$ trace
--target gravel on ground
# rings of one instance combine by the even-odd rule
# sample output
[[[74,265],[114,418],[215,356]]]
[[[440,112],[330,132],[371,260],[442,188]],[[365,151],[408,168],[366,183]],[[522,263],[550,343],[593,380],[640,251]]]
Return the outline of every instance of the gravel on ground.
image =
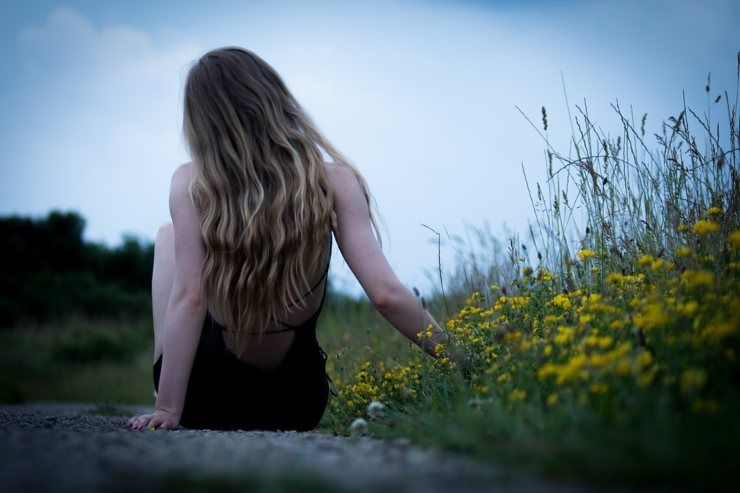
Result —
[[[575,484],[539,480],[515,474],[453,454],[413,445],[402,439],[382,440],[369,437],[350,438],[315,432],[224,431],[187,429],[134,431],[126,427],[125,422],[131,415],[151,412],[151,407],[35,401],[0,405],[0,492],[74,492],[103,491],[122,492],[145,491],[234,491],[267,492],[330,491],[459,492],[468,493],[488,491],[513,492],[581,492],[589,489]]]

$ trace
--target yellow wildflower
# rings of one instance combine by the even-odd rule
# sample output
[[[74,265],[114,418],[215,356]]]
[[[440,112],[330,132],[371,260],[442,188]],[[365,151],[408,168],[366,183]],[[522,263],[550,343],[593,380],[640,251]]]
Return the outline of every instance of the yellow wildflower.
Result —
[[[597,394],[604,393],[608,390],[608,388],[606,384],[599,382],[590,385],[589,389],[591,393]]]
[[[537,375],[540,380],[543,380],[549,377],[557,374],[558,368],[557,366],[551,363],[547,363],[538,369]]]
[[[685,394],[690,394],[700,389],[706,383],[707,375],[705,371],[700,369],[688,369],[682,372],[680,381],[681,391]]]
[[[613,342],[613,341],[612,337],[606,336],[601,336],[598,341],[598,345],[601,349],[605,349],[609,347]]]
[[[526,397],[527,396],[527,392],[525,390],[515,389],[510,393],[509,398],[509,400],[513,402],[523,401]]]
[[[707,210],[707,215],[710,216],[714,216],[718,215],[722,213],[722,209],[718,207],[711,207],[711,208]]]
[[[469,306],[473,306],[483,301],[483,297],[481,293],[474,291],[468,300],[466,300],[466,305]]]
[[[674,250],[674,252],[677,257],[683,257],[689,255],[690,251],[690,247],[680,247]]]
[[[647,387],[651,385],[654,379],[656,373],[656,369],[654,366],[652,369],[640,375],[637,379],[637,385],[640,387]]]
[[[635,323],[639,328],[647,330],[658,328],[664,326],[669,320],[669,318],[659,303],[652,303],[647,305],[642,313],[637,313],[635,316]]]
[[[561,308],[565,310],[570,309],[572,306],[570,298],[564,294],[559,294],[553,298],[551,302],[552,304]]]
[[[602,299],[602,295],[597,293],[593,293],[588,296],[588,300],[586,300],[590,303],[597,303]]]
[[[644,265],[651,264],[655,260],[653,256],[648,254],[646,254],[641,257],[637,261],[639,265]]]
[[[590,335],[585,338],[583,342],[588,346],[594,346],[598,345],[599,339],[596,335]]]
[[[589,363],[592,367],[597,368],[603,367],[608,362],[608,358],[606,355],[602,354],[595,354],[597,353],[593,354],[592,353]]]
[[[473,389],[474,393],[479,395],[488,393],[489,389],[490,388],[486,385],[475,385]]]
[[[704,271],[697,271],[687,270],[682,273],[681,277],[681,281],[689,288],[693,288],[705,286],[711,286],[714,282],[714,277],[712,273]]]
[[[575,329],[573,327],[563,326],[562,325],[558,327],[558,332],[554,339],[555,344],[564,345],[571,341],[575,333]]]
[[[697,311],[699,307],[698,302],[691,300],[678,307],[678,312],[687,317],[692,317]]]
[[[556,378],[556,383],[559,385],[567,383],[579,376],[583,376],[581,372],[582,369],[587,360],[586,356],[582,354],[579,354],[572,357],[559,371]]]
[[[648,366],[652,363],[653,359],[651,354],[649,351],[643,350],[640,354],[638,358],[638,362],[642,367]]]
[[[719,224],[712,222],[703,220],[699,220],[694,224],[693,229],[694,234],[704,235],[702,234],[713,233],[719,231]]]
[[[622,284],[624,280],[624,276],[620,273],[610,273],[606,278],[606,282],[610,284],[616,285],[620,285]]]
[[[740,230],[735,230],[729,234],[730,243],[731,243],[733,250],[735,250],[740,249]]]
[[[702,336],[709,339],[720,339],[724,338],[733,334],[737,331],[737,325],[731,321],[723,321],[719,322],[716,322],[707,326],[702,332]]]
[[[622,359],[617,363],[616,370],[619,375],[625,375],[629,373],[631,369],[631,362],[625,359]]]
[[[596,255],[594,251],[588,249],[584,249],[577,252],[578,258],[582,261],[588,258],[595,257]]]

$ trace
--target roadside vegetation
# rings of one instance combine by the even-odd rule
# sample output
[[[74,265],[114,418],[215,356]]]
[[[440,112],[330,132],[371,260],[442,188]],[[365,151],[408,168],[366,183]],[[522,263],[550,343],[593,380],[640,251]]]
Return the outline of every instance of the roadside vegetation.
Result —
[[[605,483],[658,484],[696,488],[722,484],[738,476],[740,353],[740,209],[737,93],[714,93],[707,79],[707,109],[701,114],[686,105],[662,123],[659,133],[648,135],[645,115],[636,118],[616,105],[611,106],[622,131],[613,138],[592,123],[586,106],[576,106],[571,116],[573,133],[567,152],[560,152],[549,141],[547,111],[542,107],[541,122],[531,122],[545,143],[546,183],[530,183],[525,174],[523,186],[529,191],[534,217],[527,242],[511,237],[506,247],[484,230],[475,229],[478,244],[461,253],[458,270],[428,301],[435,314],[452,309],[444,324],[452,337],[447,344],[466,357],[456,364],[444,357],[451,347],[437,346],[441,357],[434,362],[403,344],[391,351],[381,350],[388,331],[368,331],[359,347],[335,346],[329,361],[338,397],[332,401],[329,425],[344,434],[354,419],[367,419],[370,433],[379,436],[404,436],[547,473],[587,478]],[[375,400],[385,405],[383,417],[369,418],[367,408]]]

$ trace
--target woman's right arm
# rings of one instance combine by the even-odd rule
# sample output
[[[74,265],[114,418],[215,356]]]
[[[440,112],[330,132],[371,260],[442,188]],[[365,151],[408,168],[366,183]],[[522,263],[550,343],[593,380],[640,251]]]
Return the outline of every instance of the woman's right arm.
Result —
[[[423,306],[421,300],[400,282],[390,266],[372,230],[368,205],[360,185],[353,172],[345,166],[332,163],[327,166],[330,185],[334,195],[337,224],[334,232],[340,252],[377,311],[397,330],[433,357],[437,356],[434,350],[436,344],[447,341],[447,335]],[[429,324],[433,325],[431,337],[416,337],[420,332],[425,333]]]

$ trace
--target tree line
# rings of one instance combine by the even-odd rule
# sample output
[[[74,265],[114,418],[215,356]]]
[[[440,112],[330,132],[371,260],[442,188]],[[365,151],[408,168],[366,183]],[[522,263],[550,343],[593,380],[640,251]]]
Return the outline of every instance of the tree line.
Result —
[[[91,317],[151,316],[151,276],[154,247],[152,242],[140,240],[132,235],[124,235],[121,245],[110,247],[101,243],[88,242],[82,239],[86,221],[78,212],[51,210],[46,217],[36,218],[13,215],[0,217],[0,300],[0,328],[12,327],[21,322],[51,322],[73,314]]]

